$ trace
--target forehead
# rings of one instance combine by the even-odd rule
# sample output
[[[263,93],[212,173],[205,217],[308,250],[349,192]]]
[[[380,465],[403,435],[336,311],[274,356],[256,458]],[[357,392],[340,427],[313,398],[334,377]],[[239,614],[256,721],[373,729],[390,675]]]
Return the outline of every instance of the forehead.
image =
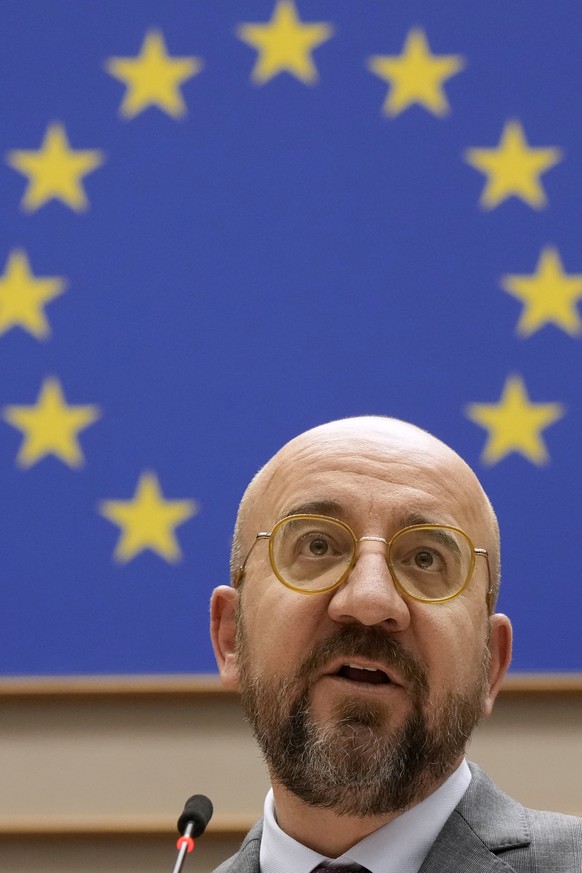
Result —
[[[285,515],[299,511],[315,511],[339,516],[355,524],[367,523],[403,525],[423,520],[452,524],[474,530],[482,516],[480,512],[480,489],[472,472],[451,449],[418,429],[394,426],[363,430],[357,428],[316,429],[291,442],[264,469],[263,481],[258,483],[260,494],[253,513],[259,526],[268,527]]]

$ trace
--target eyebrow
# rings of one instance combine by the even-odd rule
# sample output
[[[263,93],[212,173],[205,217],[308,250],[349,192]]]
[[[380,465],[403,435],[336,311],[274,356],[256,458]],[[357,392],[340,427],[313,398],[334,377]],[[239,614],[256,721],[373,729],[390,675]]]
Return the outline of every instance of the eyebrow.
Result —
[[[331,500],[315,500],[302,503],[294,506],[284,513],[284,518],[291,515],[312,514],[334,517],[343,515],[344,511],[343,507],[335,501]]]
[[[287,517],[293,515],[319,515],[338,518],[345,518],[345,510],[343,506],[336,501],[329,499],[319,499],[297,504],[284,513],[283,517]],[[410,511],[401,517],[401,529],[411,526],[418,525],[436,525],[443,524],[432,517],[426,516],[417,511]],[[444,531],[440,531],[440,538],[452,546],[455,551],[458,551],[458,545],[452,536]]]
[[[452,549],[456,556],[460,558],[462,554],[458,544],[454,536],[449,531],[441,529],[431,531],[431,539],[434,539],[443,543],[447,546]]]
[[[306,514],[313,514],[334,517],[342,517],[346,514],[344,506],[336,501],[329,499],[320,499],[305,502],[295,505],[285,512],[283,516]],[[423,524],[443,524],[434,517],[426,516],[416,511],[410,511],[401,517],[400,521],[401,527],[405,527]]]
[[[426,516],[416,511],[411,511],[401,517],[401,523],[403,527],[425,524],[434,525],[443,523],[432,517]]]

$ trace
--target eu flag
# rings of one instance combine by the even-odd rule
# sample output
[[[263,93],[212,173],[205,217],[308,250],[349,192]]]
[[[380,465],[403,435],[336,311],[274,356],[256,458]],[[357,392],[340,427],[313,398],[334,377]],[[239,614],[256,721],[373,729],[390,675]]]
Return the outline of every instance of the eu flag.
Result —
[[[412,420],[451,444],[475,468],[499,513],[503,537],[503,608],[516,626],[515,672],[582,672],[580,550],[582,531],[582,246],[581,5],[574,2],[402,3],[370,0],[361,8],[346,0],[247,0],[237,3],[137,0],[78,3],[68,0],[3,0],[0,10],[0,313],[1,675],[209,673],[215,669],[206,626],[211,587],[228,580],[228,548],[237,503],[248,480],[282,443],[307,427],[338,417],[376,412]]]

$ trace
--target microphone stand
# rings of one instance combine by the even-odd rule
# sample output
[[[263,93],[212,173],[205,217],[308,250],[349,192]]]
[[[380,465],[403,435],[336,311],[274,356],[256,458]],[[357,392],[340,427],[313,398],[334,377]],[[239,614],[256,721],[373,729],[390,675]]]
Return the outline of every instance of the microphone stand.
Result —
[[[178,855],[172,873],[180,873],[186,854],[194,850],[194,838],[202,835],[213,814],[213,807],[209,798],[204,795],[198,794],[189,798],[185,805],[183,812],[178,820],[177,826],[180,836],[177,842]]]
[[[178,854],[172,873],[180,873],[187,853],[193,851],[194,847],[194,841],[191,836],[192,831],[194,827],[194,822],[190,821],[186,826],[183,836],[179,838],[177,843],[179,850]]]

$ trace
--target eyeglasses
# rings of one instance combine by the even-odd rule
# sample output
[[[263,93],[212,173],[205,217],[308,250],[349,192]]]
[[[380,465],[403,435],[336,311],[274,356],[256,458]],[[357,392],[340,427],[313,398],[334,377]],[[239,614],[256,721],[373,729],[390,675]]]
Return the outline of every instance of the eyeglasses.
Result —
[[[278,580],[288,588],[303,594],[327,593],[341,585],[356,564],[358,543],[371,541],[383,543],[388,547],[387,562],[394,583],[400,592],[417,601],[439,603],[451,600],[465,589],[471,578],[477,555],[486,558],[489,578],[488,598],[492,592],[488,550],[475,547],[466,532],[452,526],[437,524],[419,524],[406,527],[397,532],[389,541],[380,536],[364,536],[358,538],[346,522],[324,516],[303,514],[296,514],[283,518],[275,524],[271,532],[259,532],[233,580],[234,587],[238,587],[242,581],[250,554],[259,540],[268,540],[271,567]]]

